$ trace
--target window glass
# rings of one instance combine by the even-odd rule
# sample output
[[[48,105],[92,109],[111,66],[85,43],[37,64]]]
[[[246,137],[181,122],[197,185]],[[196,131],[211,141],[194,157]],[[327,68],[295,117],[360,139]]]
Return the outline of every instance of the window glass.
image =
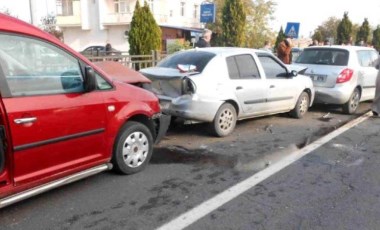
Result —
[[[129,3],[125,0],[114,0],[114,10],[115,8],[114,12],[117,13],[130,13],[130,7]]]
[[[260,78],[260,75],[256,64],[252,56],[248,54],[244,54],[246,55],[239,55],[235,56],[227,57],[226,62],[227,60],[227,65],[230,79],[249,79]]]
[[[98,74],[94,75],[96,76],[97,85],[97,89],[101,90],[105,90],[113,88],[112,87],[112,85],[110,84],[105,80]]]
[[[215,54],[203,51],[188,51],[184,52],[178,52],[167,57],[157,64],[158,67],[163,67],[177,69],[177,65],[179,64],[188,65],[195,65],[196,67],[196,71],[201,72],[202,72],[205,67],[208,63],[215,55]]]
[[[73,14],[73,0],[56,0],[57,11],[57,15],[68,16],[72,16]]]
[[[12,35],[4,34],[0,34],[0,63],[2,63],[2,69],[12,96],[22,96],[35,95],[54,94],[76,92],[83,92],[83,79],[81,73],[79,64],[77,59],[54,46],[50,44],[34,39]]]
[[[252,56],[248,54],[244,55],[239,55],[234,58],[236,58],[236,62],[238,66],[240,74],[240,78],[245,78],[243,79],[250,78],[260,78],[259,72],[256,64]]]
[[[303,51],[298,57],[295,61],[295,63],[309,64],[328,65],[343,66],[348,64],[349,52],[345,50],[337,49],[315,48],[307,48],[309,49],[304,49]]]
[[[371,53],[368,51],[357,51],[359,62],[359,64],[363,67],[370,67],[372,64],[372,60]]]
[[[226,62],[227,60],[227,65],[230,79],[239,79],[239,72],[235,59],[235,57],[227,57]]]
[[[199,6],[196,4],[195,3],[194,8],[193,17],[197,19],[198,17],[198,10]]]
[[[370,66],[375,67],[378,59],[379,57],[379,55],[376,51],[372,50],[374,51],[370,51],[371,61],[371,62]]]
[[[185,16],[185,2],[181,2],[180,5],[180,16]]]
[[[263,67],[267,79],[274,79],[278,77],[286,77],[287,75],[287,70],[274,59],[272,57],[266,56],[259,56],[259,59]]]

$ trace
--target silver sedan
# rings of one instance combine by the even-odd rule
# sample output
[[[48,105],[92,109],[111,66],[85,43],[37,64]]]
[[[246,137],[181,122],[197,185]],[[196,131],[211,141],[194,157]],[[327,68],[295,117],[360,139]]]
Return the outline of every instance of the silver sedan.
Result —
[[[210,123],[211,131],[217,136],[227,136],[233,131],[237,120],[279,113],[289,112],[293,117],[301,118],[312,104],[314,97],[314,88],[310,78],[291,70],[291,66],[286,66],[271,53],[263,51],[244,48],[228,48],[217,47],[213,48],[202,48],[178,52],[162,60],[157,66],[140,70],[142,74],[149,78],[152,82],[148,88],[159,97],[163,112],[171,115],[193,121]]]

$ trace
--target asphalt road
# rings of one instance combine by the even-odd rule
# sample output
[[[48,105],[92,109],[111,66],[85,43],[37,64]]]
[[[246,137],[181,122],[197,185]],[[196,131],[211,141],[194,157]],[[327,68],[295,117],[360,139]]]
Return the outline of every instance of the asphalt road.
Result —
[[[100,174],[40,195],[0,210],[0,229],[154,229],[259,171],[281,158],[290,149],[298,149],[335,129],[369,109],[369,103],[362,103],[358,114],[349,116],[341,114],[340,110],[332,107],[316,106],[301,120],[289,118],[286,114],[246,120],[239,122],[235,131],[231,136],[224,138],[210,137],[205,124],[179,126],[170,129],[167,136],[156,148],[150,164],[143,172],[129,176],[122,176],[109,172]],[[378,218],[380,209],[378,202],[379,194],[378,165],[380,158],[375,154],[379,131],[368,122],[354,130],[353,138],[344,136],[312,153],[256,186],[247,192],[191,225],[188,229],[375,229],[379,222]]]

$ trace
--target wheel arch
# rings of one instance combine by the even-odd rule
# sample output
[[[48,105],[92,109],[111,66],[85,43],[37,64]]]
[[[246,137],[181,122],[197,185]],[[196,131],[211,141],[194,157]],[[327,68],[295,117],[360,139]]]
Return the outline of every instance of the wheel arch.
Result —
[[[239,117],[239,115],[240,111],[239,106],[237,102],[231,99],[227,100],[225,100],[225,103],[229,103],[230,104],[235,108],[237,117]]]
[[[148,127],[148,128],[151,132],[154,141],[156,138],[157,132],[155,123],[154,123],[153,119],[152,119],[145,115],[141,114],[137,114],[135,115],[134,115],[124,122],[126,123],[122,124],[124,125],[130,121],[133,121],[141,123]]]
[[[361,99],[362,95],[362,90],[363,90],[361,85],[357,85],[355,89],[354,87],[354,90],[357,89],[359,90],[360,97],[359,101]]]
[[[309,98],[309,107],[311,107],[313,103],[314,99],[314,96],[316,96],[312,94],[312,90],[310,88],[306,88],[301,92],[300,96],[302,93],[302,92],[306,92],[308,94]]]

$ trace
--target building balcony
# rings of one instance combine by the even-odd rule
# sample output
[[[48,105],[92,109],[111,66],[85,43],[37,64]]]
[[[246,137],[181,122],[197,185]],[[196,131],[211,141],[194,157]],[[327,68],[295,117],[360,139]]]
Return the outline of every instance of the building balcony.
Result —
[[[197,19],[189,17],[179,17],[181,16],[174,17],[170,17],[166,16],[165,19],[166,20],[159,20],[157,19],[159,18],[155,17],[157,22],[160,24],[168,25],[173,26],[185,27],[196,28],[201,28],[202,25],[201,24]]]
[[[61,27],[77,27],[81,26],[81,16],[79,15],[72,15],[68,16],[58,16],[56,17],[57,21],[57,25]]]
[[[102,21],[102,22],[104,26],[111,25],[126,25],[131,23],[133,14],[131,13],[113,13],[105,15]]]

